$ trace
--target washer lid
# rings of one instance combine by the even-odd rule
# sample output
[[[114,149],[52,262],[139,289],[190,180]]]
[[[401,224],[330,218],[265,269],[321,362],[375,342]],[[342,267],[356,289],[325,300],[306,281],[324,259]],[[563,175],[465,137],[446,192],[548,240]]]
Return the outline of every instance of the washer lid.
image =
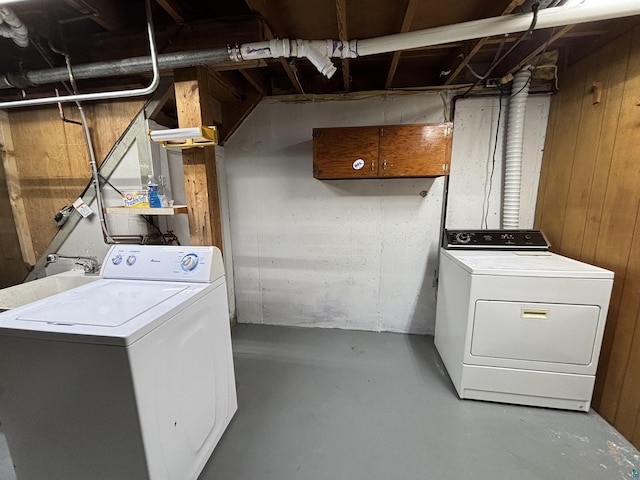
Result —
[[[527,276],[585,278],[601,278],[612,279],[614,275],[611,271],[549,252],[501,251],[457,251],[441,249],[441,254],[447,256],[471,274],[478,275]]]
[[[79,292],[71,291],[69,295],[59,296],[46,302],[21,311],[15,320],[19,322],[39,322],[52,325],[76,326],[118,327],[128,322],[161,303],[187,289],[187,286],[163,286],[159,288],[157,284],[134,282],[113,281],[111,282],[102,282],[93,289]]]
[[[224,287],[225,281],[224,276],[212,283],[194,283],[103,279],[0,313],[0,335],[26,337],[47,340],[126,346],[135,342],[178,313],[187,309],[189,305],[215,288]]]

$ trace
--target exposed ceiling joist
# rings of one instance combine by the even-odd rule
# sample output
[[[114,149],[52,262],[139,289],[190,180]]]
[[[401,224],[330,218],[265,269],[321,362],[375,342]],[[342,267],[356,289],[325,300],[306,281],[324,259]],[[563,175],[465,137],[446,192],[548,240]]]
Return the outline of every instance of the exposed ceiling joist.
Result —
[[[259,70],[251,69],[244,69],[239,71],[250,84],[263,96],[267,96],[271,94],[271,89],[269,83],[268,78],[264,75]]]
[[[516,65],[509,69],[509,73],[513,73],[521,69],[531,62],[532,60],[543,52],[546,51],[549,46],[562,37],[572,29],[575,25],[569,25],[562,28],[556,32],[546,41],[541,45],[534,50]]]
[[[156,0],[157,3],[170,15],[174,22],[181,25],[185,23],[185,22],[180,5],[174,0]]]
[[[336,10],[338,33],[338,39],[341,41],[348,41],[349,39],[348,35],[346,5],[348,0],[336,0]],[[345,93],[350,91],[350,68],[349,59],[342,59],[341,63],[342,65],[343,81]]]
[[[400,33],[408,32],[411,26],[415,13],[417,2],[417,0],[408,0],[401,28]],[[394,52],[385,83],[385,88],[390,88],[397,69],[401,53],[400,51]]]
[[[275,37],[284,38],[283,33],[283,29],[279,24],[277,19],[272,13],[267,0],[245,0],[248,7],[255,13],[263,17],[267,24],[267,39],[269,40]],[[287,76],[293,85],[297,93],[304,94],[304,91],[297,75],[292,69],[286,59],[281,57],[279,61]]]
[[[468,52],[460,49],[455,55],[452,64],[452,68],[446,69],[451,71],[447,79],[444,83],[444,85],[451,85],[461,72],[470,62],[482,48],[490,39],[492,37],[486,37],[473,42],[471,47]],[[518,7],[524,3],[524,0],[512,0],[502,13],[502,16],[510,14]]]
[[[207,68],[209,75],[209,89],[213,97],[220,101],[239,101],[244,99],[246,93],[243,89],[239,87],[233,82],[229,80],[220,72],[214,71],[209,68]]]
[[[109,31],[124,30],[130,23],[127,18],[124,11],[114,7],[110,0],[65,0],[65,2],[76,10],[82,15],[86,15],[102,27]]]

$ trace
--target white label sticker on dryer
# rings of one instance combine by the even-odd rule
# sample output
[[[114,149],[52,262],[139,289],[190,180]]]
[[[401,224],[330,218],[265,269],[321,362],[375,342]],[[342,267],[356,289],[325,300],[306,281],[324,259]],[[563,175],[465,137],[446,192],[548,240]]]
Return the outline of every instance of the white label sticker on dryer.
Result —
[[[359,158],[355,160],[352,165],[354,170],[359,170],[363,168],[365,164],[365,161],[361,158]]]

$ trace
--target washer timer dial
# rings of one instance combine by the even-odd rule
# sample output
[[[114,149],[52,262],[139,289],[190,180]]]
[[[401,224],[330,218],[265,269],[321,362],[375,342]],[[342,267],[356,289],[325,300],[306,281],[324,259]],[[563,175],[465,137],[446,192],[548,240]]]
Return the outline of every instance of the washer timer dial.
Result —
[[[193,271],[198,266],[199,262],[198,254],[191,253],[184,256],[180,261],[181,267],[184,271],[189,272]]]

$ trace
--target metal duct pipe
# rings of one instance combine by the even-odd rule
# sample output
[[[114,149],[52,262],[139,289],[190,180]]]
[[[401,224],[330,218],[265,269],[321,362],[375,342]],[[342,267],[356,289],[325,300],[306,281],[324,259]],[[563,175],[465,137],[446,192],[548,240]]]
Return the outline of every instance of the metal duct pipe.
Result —
[[[532,73],[530,68],[526,68],[515,74],[511,89],[511,95],[508,113],[506,149],[503,196],[502,229],[517,229],[519,225],[520,203],[522,168],[524,136],[524,126],[526,110],[526,105],[529,89],[529,83]]]
[[[72,68],[74,79],[79,80],[101,78],[122,75],[137,74],[149,72],[152,68],[152,60],[148,57],[135,57],[121,60],[100,62],[76,66]],[[221,48],[197,51],[164,54],[158,55],[158,68],[165,69],[182,68],[197,65],[212,64],[230,61],[227,46]],[[0,89],[21,88],[38,85],[42,85],[66,81],[69,79],[69,73],[66,67],[60,67],[51,69],[8,74],[0,76]]]
[[[150,0],[145,0],[145,10],[147,22],[146,26],[149,42],[150,56],[152,65],[153,77],[151,82],[147,87],[134,89],[83,94],[77,94],[62,96],[11,101],[7,102],[0,102],[0,108],[11,108],[51,104],[65,102],[76,102],[96,100],[104,100],[118,98],[128,98],[138,96],[144,96],[153,93],[160,83],[160,74],[158,64]],[[71,72],[67,71],[67,75],[65,80],[68,80]]]
[[[12,9],[4,7],[0,9],[0,24],[4,23],[6,25],[0,25],[0,35],[6,38],[11,38],[15,44],[25,49],[29,45],[28,30]]]

